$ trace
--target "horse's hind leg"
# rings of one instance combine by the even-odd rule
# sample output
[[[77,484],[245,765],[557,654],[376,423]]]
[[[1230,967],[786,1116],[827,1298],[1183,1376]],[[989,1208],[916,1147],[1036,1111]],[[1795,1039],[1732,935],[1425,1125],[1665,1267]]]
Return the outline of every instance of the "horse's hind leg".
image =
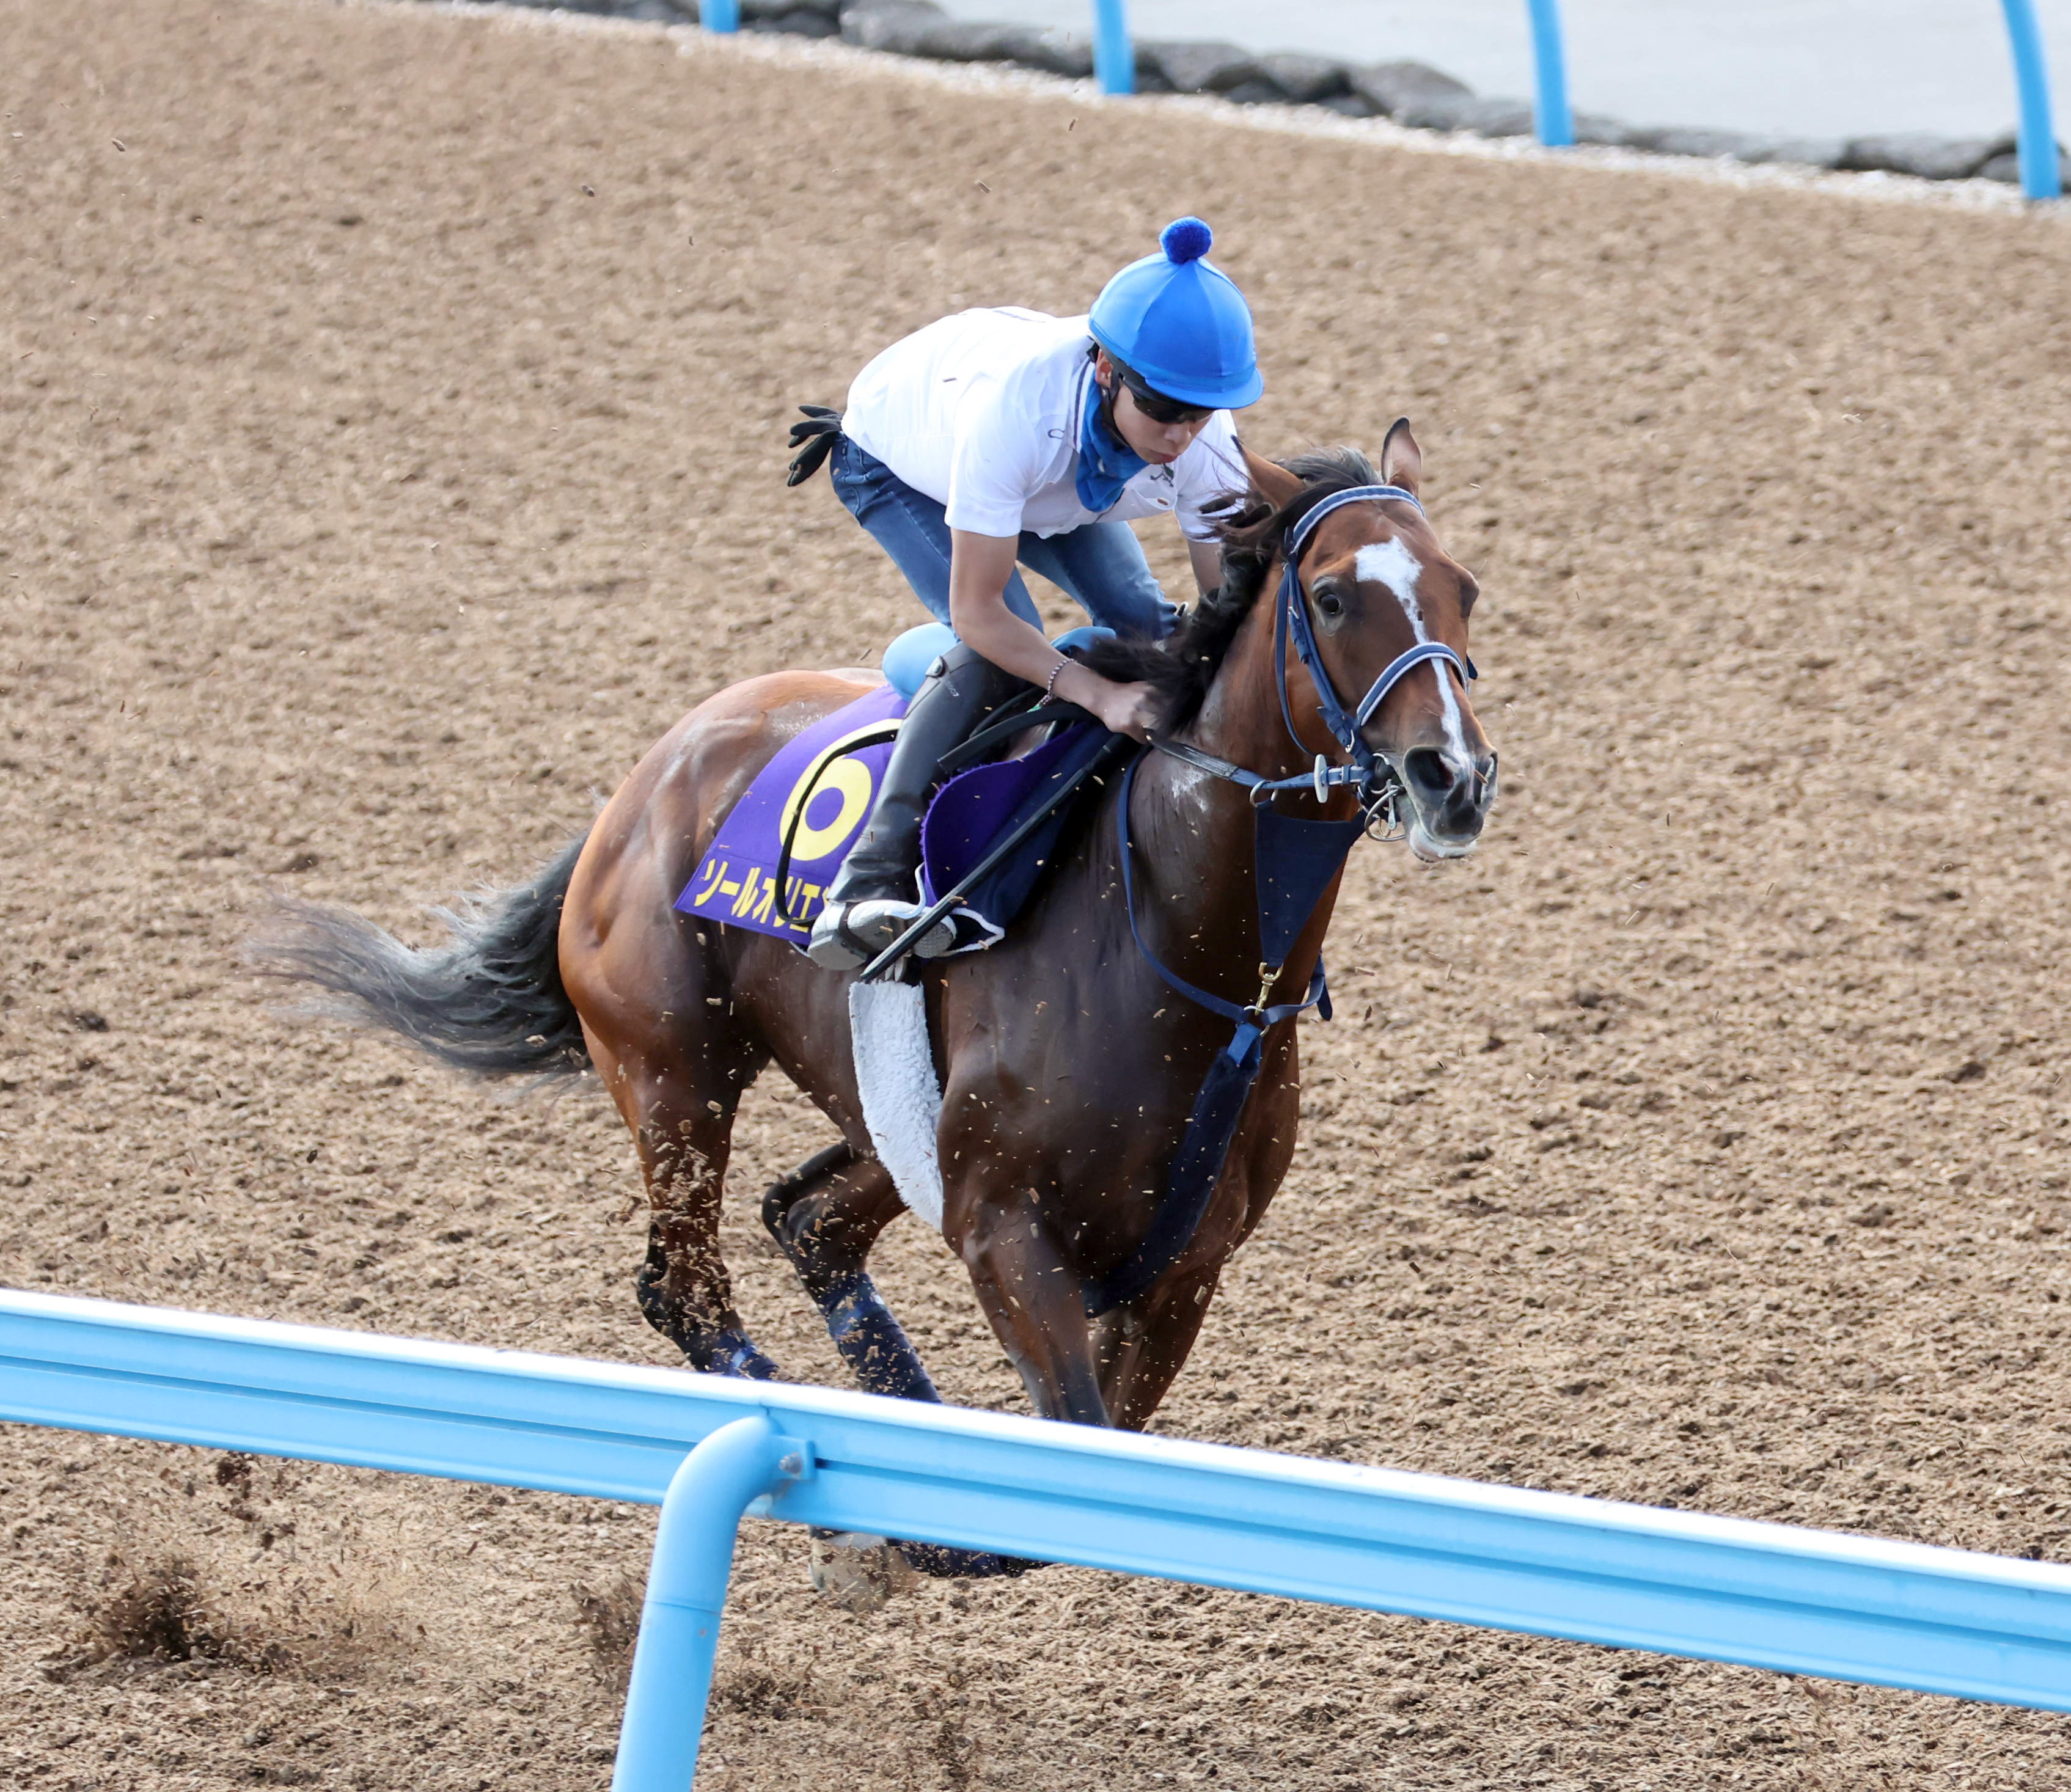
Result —
[[[865,1267],[868,1253],[886,1224],[904,1208],[885,1167],[843,1140],[818,1154],[768,1189],[762,1204],[763,1223],[791,1262],[803,1287],[822,1313],[836,1348],[865,1391],[898,1398],[938,1401],[941,1397],[903,1330],[879,1294]]]
[[[613,1052],[592,1033],[593,1058],[635,1139],[652,1215],[646,1258],[635,1282],[638,1301],[646,1320],[680,1348],[693,1368],[704,1372],[773,1380],[777,1367],[747,1335],[732,1302],[730,1281],[718,1246],[720,1203],[737,1105],[761,1060],[747,1042],[714,1030],[679,1048],[662,1034],[642,1050]]]

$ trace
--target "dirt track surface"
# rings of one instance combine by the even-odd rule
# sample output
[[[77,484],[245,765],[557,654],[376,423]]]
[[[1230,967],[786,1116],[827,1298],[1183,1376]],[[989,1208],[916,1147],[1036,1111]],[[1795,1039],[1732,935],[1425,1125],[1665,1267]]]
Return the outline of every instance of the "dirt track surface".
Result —
[[[1380,848],[1357,855],[1331,947],[1340,1019],[1308,1029],[1306,1142],[1265,1232],[1237,1262],[1160,1425],[1186,1434],[1619,1498],[2071,1559],[2066,1350],[2066,448],[2071,448],[2071,233],[2056,223],[1279,137],[1156,108],[949,93],[888,72],[783,65],[643,31],[565,34],[477,18],[223,0],[1,1],[0,399],[0,1283],[659,1363],[633,1304],[632,1153],[598,1097],[511,1106],[370,1040],[283,1024],[233,961],[269,884],[348,901],[423,937],[419,903],[529,871],[691,702],[760,670],[870,660],[914,607],[824,487],[784,493],[777,445],[791,401],[834,399],[876,347],[961,304],[1077,307],[1170,215],[1200,210],[1257,304],[1271,382],[1252,441],[1377,441],[1399,410],[1417,420],[1438,524],[1487,590],[1475,640],[1505,789],[1478,858],[1428,872]],[[929,1585],[866,1618],[815,1601],[795,1533],[751,1526],[741,1550],[702,1787],[1837,1788],[2071,1785],[2062,1720],[1053,1569],[1016,1585]],[[646,1511],[20,1429],[0,1436],[0,1782],[34,1787],[601,1787],[617,1716],[577,1608],[645,1566]],[[794,1374],[840,1380],[808,1307],[753,1235],[752,1195],[828,1134],[774,1088],[751,1097],[736,1156],[730,1255],[751,1325]],[[941,1243],[907,1223],[887,1236],[881,1278],[953,1399],[1018,1409],[1022,1400]],[[216,1643],[189,1663],[78,1663],[125,1585],[186,1559]]]

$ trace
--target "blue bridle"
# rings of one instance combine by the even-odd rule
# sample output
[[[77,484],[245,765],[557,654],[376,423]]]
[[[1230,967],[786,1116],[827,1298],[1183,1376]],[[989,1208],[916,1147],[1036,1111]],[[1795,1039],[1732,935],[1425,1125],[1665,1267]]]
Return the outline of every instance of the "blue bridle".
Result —
[[[1276,619],[1276,654],[1283,716],[1291,740],[1302,745],[1293,717],[1285,672],[1286,646],[1290,638],[1318,693],[1318,711],[1326,726],[1351,762],[1331,767],[1320,754],[1309,780],[1320,802],[1331,785],[1351,785],[1370,818],[1376,807],[1391,802],[1395,775],[1362,738],[1362,732],[1394,687],[1413,670],[1428,662],[1452,668],[1465,684],[1477,677],[1471,662],[1440,641],[1420,642],[1396,657],[1380,674],[1356,705],[1348,709],[1339,698],[1320,655],[1299,576],[1300,559],[1318,525],[1335,511],[1355,503],[1400,501],[1425,514],[1416,495],[1399,486],[1376,485],[1355,487],[1333,494],[1311,507],[1288,532],[1282,550],[1283,567]]]
[[[1323,662],[1298,572],[1301,558],[1319,523],[1334,512],[1354,503],[1400,501],[1424,515],[1420,501],[1409,490],[1389,484],[1355,486],[1332,494],[1312,506],[1287,532],[1282,547],[1282,573],[1276,600],[1275,665],[1283,718],[1291,740],[1306,752],[1294,720],[1286,681],[1286,651],[1290,640],[1317,691],[1318,714],[1349,761],[1336,765],[1318,753],[1310,772],[1284,778],[1268,779],[1180,742],[1153,740],[1159,751],[1247,787],[1255,804],[1264,804],[1280,792],[1310,791],[1321,804],[1335,787],[1351,787],[1371,826],[1392,830],[1399,783],[1393,769],[1365,743],[1362,732],[1396,686],[1413,670],[1427,662],[1452,669],[1466,684],[1478,676],[1471,660],[1441,642],[1420,642],[1397,656],[1379,675],[1355,705],[1347,707]]]

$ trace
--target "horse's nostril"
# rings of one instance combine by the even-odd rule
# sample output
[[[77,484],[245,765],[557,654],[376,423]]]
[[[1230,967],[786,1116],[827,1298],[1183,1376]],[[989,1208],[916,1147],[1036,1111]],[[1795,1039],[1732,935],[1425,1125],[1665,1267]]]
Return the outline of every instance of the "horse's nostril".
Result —
[[[1413,748],[1404,756],[1403,773],[1413,793],[1431,804],[1441,803],[1451,794],[1458,781],[1454,768],[1443,752],[1430,747]]]

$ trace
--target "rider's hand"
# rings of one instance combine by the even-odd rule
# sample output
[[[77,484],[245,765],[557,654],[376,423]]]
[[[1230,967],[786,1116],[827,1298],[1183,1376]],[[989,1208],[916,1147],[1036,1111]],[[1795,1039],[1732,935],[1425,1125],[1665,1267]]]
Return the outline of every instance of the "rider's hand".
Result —
[[[1093,703],[1082,702],[1110,731],[1145,741],[1160,718],[1162,707],[1154,686],[1144,682],[1122,683],[1102,678],[1099,681],[1101,688]]]

